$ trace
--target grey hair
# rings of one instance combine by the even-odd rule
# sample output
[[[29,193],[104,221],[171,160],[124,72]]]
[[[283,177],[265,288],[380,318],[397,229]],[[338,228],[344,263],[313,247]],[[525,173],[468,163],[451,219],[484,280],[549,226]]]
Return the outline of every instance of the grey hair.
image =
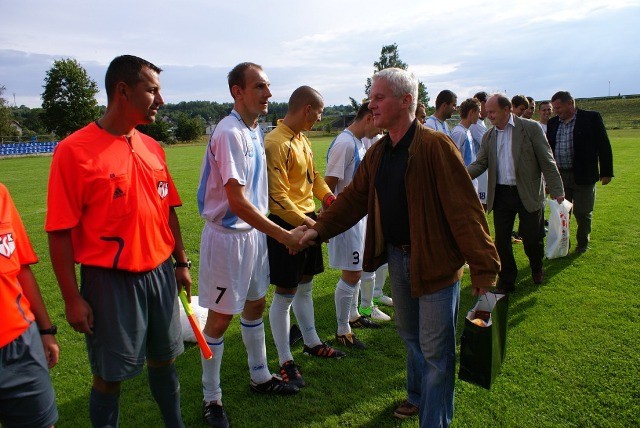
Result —
[[[409,109],[411,112],[415,112],[418,101],[418,82],[414,75],[408,71],[398,68],[386,68],[374,74],[371,80],[374,82],[379,79],[382,79],[388,82],[394,95],[398,98],[400,98],[407,94],[412,95],[412,103]]]

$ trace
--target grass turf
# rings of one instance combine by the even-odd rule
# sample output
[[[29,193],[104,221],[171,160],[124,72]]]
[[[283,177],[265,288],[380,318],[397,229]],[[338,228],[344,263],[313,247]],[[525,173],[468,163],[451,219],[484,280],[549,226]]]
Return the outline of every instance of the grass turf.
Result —
[[[591,249],[585,254],[545,262],[546,280],[542,286],[533,285],[521,244],[513,246],[520,270],[518,287],[510,302],[507,358],[491,392],[457,380],[456,387],[456,410],[453,427],[501,426],[638,426],[640,422],[640,388],[637,377],[640,370],[640,288],[640,240],[637,217],[640,206],[640,173],[633,162],[639,156],[640,130],[610,130],[614,153],[616,177],[609,186],[598,186]],[[246,358],[238,323],[235,319],[225,336],[226,345],[222,368],[223,400],[233,426],[335,427],[417,426],[417,420],[399,421],[392,417],[393,408],[405,398],[405,350],[391,323],[385,329],[357,332],[369,348],[360,352],[352,351],[341,361],[323,361],[303,356],[301,346],[294,348],[294,355],[309,385],[295,397],[257,396],[249,391]],[[46,235],[43,230],[49,157],[0,159],[0,180],[9,188],[41,260],[33,268],[53,320],[59,325],[60,363],[51,371],[60,413],[59,427],[89,426],[88,397],[91,379],[83,337],[72,330],[64,320],[64,308],[49,261]],[[198,250],[202,221],[198,215],[195,194],[204,145],[180,145],[166,149],[171,171],[184,203],[179,212],[186,248],[193,261],[194,294],[197,294]],[[197,346],[189,346],[177,362],[181,383],[182,413],[187,427],[204,426],[201,416],[200,356]],[[123,384],[120,419],[123,426],[162,426],[144,374]],[[315,279],[314,296],[318,331],[322,339],[331,339],[335,331],[334,287],[340,273],[329,269]],[[332,138],[313,139],[317,169],[324,172],[324,154]],[[461,295],[459,328],[464,314],[472,304],[468,276],[464,277]],[[265,315],[269,366],[273,372],[277,369],[277,356]]]

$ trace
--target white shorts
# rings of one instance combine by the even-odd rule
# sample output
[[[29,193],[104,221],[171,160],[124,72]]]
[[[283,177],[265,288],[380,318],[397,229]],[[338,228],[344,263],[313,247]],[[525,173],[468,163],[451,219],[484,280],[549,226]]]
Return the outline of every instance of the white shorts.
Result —
[[[477,177],[477,190],[479,199],[482,204],[486,204],[487,190],[487,172],[484,172],[484,173]]]
[[[329,262],[331,268],[350,271],[362,271],[362,259],[364,248],[364,242],[366,223],[366,216],[354,226],[345,232],[330,239],[328,246]]]
[[[258,300],[266,295],[269,284],[269,268],[266,236],[261,232],[255,229],[248,231],[235,231],[224,228],[208,221],[203,230],[201,238],[199,276],[199,305],[223,314],[234,315],[242,312],[246,300],[253,301]]]

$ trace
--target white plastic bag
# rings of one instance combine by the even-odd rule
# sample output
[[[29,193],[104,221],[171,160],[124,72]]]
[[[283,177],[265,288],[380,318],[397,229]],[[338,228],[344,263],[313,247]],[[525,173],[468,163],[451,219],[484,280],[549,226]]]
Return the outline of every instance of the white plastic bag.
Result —
[[[560,205],[555,199],[549,200],[550,212],[548,223],[548,231],[545,252],[545,256],[549,259],[564,257],[568,254],[570,243],[570,211],[573,204],[565,199]]]
[[[197,343],[197,339],[196,339],[183,306],[180,303],[180,319],[182,334],[182,339],[186,342]],[[208,309],[200,306],[199,303],[198,296],[191,296],[191,307],[194,313],[196,319],[202,331],[206,323],[208,313]]]

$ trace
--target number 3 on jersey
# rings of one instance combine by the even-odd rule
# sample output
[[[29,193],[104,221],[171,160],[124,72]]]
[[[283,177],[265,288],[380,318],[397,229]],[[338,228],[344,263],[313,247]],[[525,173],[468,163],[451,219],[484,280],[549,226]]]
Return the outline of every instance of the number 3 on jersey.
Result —
[[[356,265],[360,263],[360,255],[358,251],[354,251],[353,254],[352,252],[354,260],[352,264]]]

